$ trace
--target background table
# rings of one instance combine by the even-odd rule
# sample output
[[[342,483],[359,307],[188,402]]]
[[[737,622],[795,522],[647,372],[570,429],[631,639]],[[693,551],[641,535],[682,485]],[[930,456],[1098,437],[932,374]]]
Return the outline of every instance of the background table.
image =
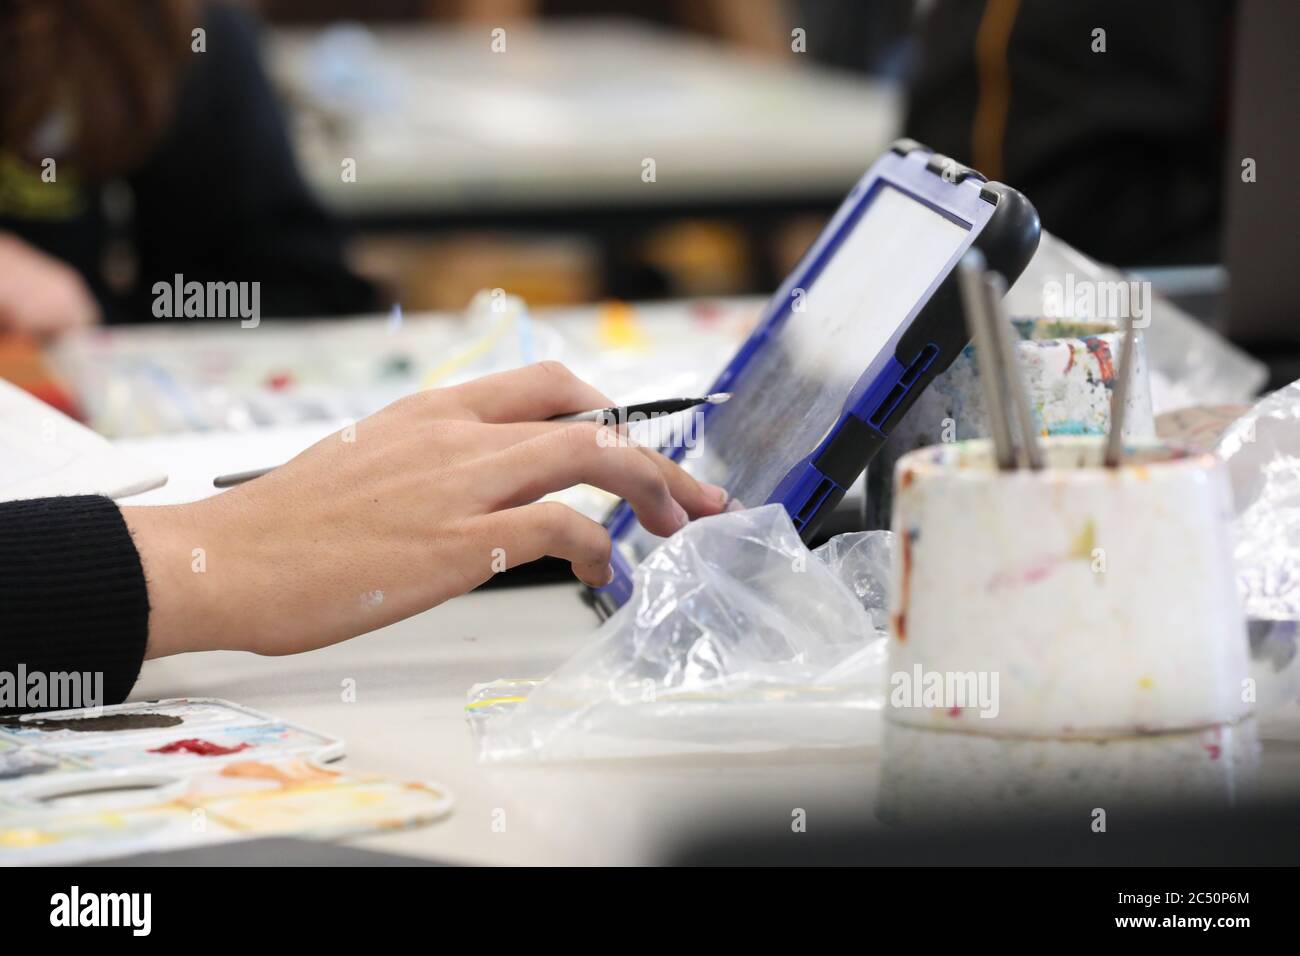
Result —
[[[900,123],[902,97],[893,86],[855,74],[825,68],[793,52],[787,61],[752,58],[684,34],[626,21],[509,27],[505,52],[493,53],[489,28],[395,27],[275,31],[267,47],[272,71],[291,96],[298,148],[309,179],[332,209],[353,217],[482,221],[578,209],[632,209],[679,204],[837,202],[896,134]],[[343,181],[342,159],[356,160],[356,182]],[[655,182],[642,181],[642,162],[656,160]]]
[[[790,224],[824,219],[901,129],[902,93],[891,84],[823,66],[796,52],[777,59],[748,56],[691,35],[627,21],[605,19],[507,28],[505,52],[492,52],[490,27],[418,26],[275,31],[268,42],[269,63],[290,107],[296,149],[308,180],[325,204],[362,234],[363,261],[384,264],[377,277],[402,289],[408,305],[453,305],[454,280],[426,278],[464,253],[458,244],[468,237],[511,238],[497,253],[528,274],[528,255],[513,244],[553,240],[533,252],[570,264],[559,272],[575,284],[551,302],[596,294],[630,298],[658,297],[668,291],[751,291],[775,288],[789,267],[787,246],[811,239]],[[725,280],[711,274],[707,289],[678,284],[661,273],[681,266],[646,265],[646,237],[687,221],[698,223],[738,273]],[[395,268],[394,242],[414,256],[426,265]],[[418,243],[437,239],[453,245],[428,252]],[[342,175],[349,159],[355,163],[355,177]]]

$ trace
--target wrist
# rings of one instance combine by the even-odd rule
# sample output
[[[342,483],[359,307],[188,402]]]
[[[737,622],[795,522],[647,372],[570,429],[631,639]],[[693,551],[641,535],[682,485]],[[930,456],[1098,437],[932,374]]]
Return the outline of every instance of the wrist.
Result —
[[[217,537],[220,529],[210,519],[212,509],[204,501],[181,505],[120,508],[135,543],[145,576],[150,608],[146,660],[185,652],[224,649],[234,621],[227,620],[233,603],[230,594],[221,596],[222,583],[209,573],[209,555],[225,552]]]

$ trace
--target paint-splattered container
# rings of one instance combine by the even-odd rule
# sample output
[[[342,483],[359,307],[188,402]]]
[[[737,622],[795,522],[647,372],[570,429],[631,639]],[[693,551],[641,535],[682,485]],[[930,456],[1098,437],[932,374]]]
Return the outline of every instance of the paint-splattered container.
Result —
[[[1090,437],[1053,437],[1043,440],[1048,467],[1041,471],[998,471],[987,440],[935,446],[905,455],[896,470],[893,528],[896,535],[890,609],[888,716],[901,723],[938,729],[1045,737],[1108,736],[1200,727],[1235,721],[1253,710],[1247,681],[1247,637],[1230,550],[1231,503],[1225,468],[1216,457],[1143,441],[1131,446],[1121,468],[1103,468],[1104,440]],[[990,695],[992,702],[975,700],[971,676]],[[942,681],[940,696],[920,693],[936,681]]]
[[[1018,335],[1017,353],[1034,413],[1043,435],[1102,435],[1109,430],[1111,396],[1122,335],[1113,323],[1065,321],[1050,319],[1013,320]],[[947,370],[932,382],[896,427],[867,473],[866,528],[887,527],[891,505],[894,464],[907,452],[938,443],[987,437],[989,432],[975,348],[969,345]],[[1127,400],[1124,435],[1133,439],[1155,437],[1150,382],[1144,342],[1139,331],[1135,346],[1134,376]]]

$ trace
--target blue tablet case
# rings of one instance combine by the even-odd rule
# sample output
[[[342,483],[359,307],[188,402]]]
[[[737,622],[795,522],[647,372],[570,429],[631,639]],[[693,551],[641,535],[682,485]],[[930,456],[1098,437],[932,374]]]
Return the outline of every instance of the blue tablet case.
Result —
[[[970,246],[980,249],[990,266],[1012,285],[1036,250],[1040,231],[1037,212],[1023,195],[913,141],[900,139],[863,175],[793,273],[770,300],[757,326],[707,392],[737,391],[736,400],[744,401],[742,374],[799,307],[799,298],[824,271],[884,188],[893,188],[968,232],[877,355],[863,357],[863,372],[835,418],[816,424],[822,440],[783,477],[765,503],[782,502],[805,541],[810,540],[818,526],[882,446],[892,428],[933,378],[947,368],[969,341],[953,268]],[[608,586],[588,594],[601,614],[610,614],[631,597],[633,564],[619,546],[620,540],[640,527],[625,501],[617,506],[606,523],[615,544],[612,561],[615,576]],[[715,406],[702,410],[704,426]]]

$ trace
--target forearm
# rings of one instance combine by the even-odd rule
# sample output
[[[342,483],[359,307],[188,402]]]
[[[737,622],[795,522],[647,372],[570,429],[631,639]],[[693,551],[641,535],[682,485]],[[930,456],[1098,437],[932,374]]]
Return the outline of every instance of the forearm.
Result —
[[[184,505],[122,508],[122,513],[138,549],[148,586],[150,608],[147,660],[192,651],[241,650],[265,654],[285,654],[346,639],[369,628],[346,603],[340,604],[339,554],[320,554],[311,545],[313,516],[299,513],[290,495],[270,502],[241,489]],[[389,622],[377,617],[374,626]]]
[[[364,595],[350,596],[352,569],[346,547],[319,539],[313,526],[334,521],[328,506],[338,492],[322,487],[302,493],[314,506],[300,506],[292,481],[278,475],[259,479],[258,488],[242,488],[190,504],[160,507],[129,507],[121,509],[143,563],[151,607],[147,660],[192,651],[239,650],[271,655],[288,654],[341,641],[398,619],[400,606],[379,601],[369,607]],[[422,609],[411,605],[400,616]],[[405,559],[415,564],[415,554]]]

